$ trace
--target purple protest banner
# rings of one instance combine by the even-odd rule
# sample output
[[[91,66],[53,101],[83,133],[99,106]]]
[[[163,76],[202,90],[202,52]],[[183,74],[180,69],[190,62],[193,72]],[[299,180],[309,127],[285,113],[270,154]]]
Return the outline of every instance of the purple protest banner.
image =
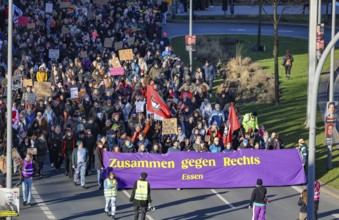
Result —
[[[273,150],[269,151],[261,150],[240,150],[235,152],[221,153],[174,152],[162,155],[156,154],[124,153],[115,153],[104,151],[104,165],[107,171],[113,170],[115,172],[120,188],[132,188],[134,183],[139,177],[141,172],[148,172],[148,181],[153,188],[226,188],[249,187],[255,186],[257,178],[262,178],[265,186],[283,186],[305,184],[306,180],[304,171],[298,151],[295,149],[286,149],[284,150]]]
[[[111,75],[119,76],[124,75],[124,68],[122,67],[114,67],[109,69],[111,70],[110,71]]]

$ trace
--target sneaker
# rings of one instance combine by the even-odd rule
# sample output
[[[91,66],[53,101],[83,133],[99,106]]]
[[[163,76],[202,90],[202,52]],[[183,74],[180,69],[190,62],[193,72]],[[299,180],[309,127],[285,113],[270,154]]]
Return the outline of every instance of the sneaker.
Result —
[[[54,167],[54,163],[51,163],[51,167]]]
[[[26,203],[27,206],[31,206],[31,203]]]
[[[105,211],[105,213],[107,216],[111,216],[110,215],[108,211]]]
[[[86,186],[82,186],[83,189],[87,189],[87,187]]]
[[[27,202],[25,201],[23,201],[23,205],[26,206],[27,204]]]
[[[74,185],[76,186],[80,185],[76,182],[74,182]]]
[[[177,188],[178,191],[182,190],[180,189],[182,188]]]

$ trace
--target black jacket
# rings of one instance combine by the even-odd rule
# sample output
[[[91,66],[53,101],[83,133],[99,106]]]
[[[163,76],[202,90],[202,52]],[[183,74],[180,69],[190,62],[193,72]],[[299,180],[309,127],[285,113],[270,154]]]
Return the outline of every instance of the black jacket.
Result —
[[[300,206],[300,212],[303,213],[307,213],[307,206],[304,202],[302,198],[303,197],[299,197],[298,205]]]
[[[134,187],[133,187],[130,199],[130,202],[133,202],[133,205],[136,207],[148,207],[148,204],[152,202],[151,197],[151,192],[150,185],[151,184],[147,183],[148,187],[148,193],[147,200],[145,201],[137,200],[135,199],[135,195],[137,187],[137,181],[135,181]],[[146,180],[142,180],[140,181],[144,181]]]
[[[266,196],[267,192],[267,189],[265,187],[259,186],[253,190],[251,197],[250,206],[252,207],[254,202],[257,203],[262,204],[266,204],[267,202]]]
[[[95,160],[95,168],[96,170],[100,170],[103,166],[103,157],[100,151],[102,150],[102,154],[104,150],[104,148],[101,149],[98,147],[97,146],[94,152]]]

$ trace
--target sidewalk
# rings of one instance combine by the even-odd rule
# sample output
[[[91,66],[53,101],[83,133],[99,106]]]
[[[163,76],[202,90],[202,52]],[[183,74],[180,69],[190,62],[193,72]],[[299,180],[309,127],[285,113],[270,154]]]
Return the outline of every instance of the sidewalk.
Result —
[[[235,5],[234,8],[234,15],[254,15],[254,16],[258,15],[259,11],[259,9],[258,5]],[[203,11],[199,10],[194,10],[194,14],[198,16],[220,16],[224,15],[224,11],[222,11],[222,6],[212,6],[214,7],[210,7]],[[302,14],[303,5],[285,6],[279,5],[277,9],[279,15],[283,9],[285,7],[284,14],[294,14],[298,15]],[[265,13],[273,15],[273,7],[270,5],[264,5],[263,8],[262,14],[264,15]],[[182,8],[178,7],[178,11],[177,16],[187,16],[189,12],[185,13]],[[322,5],[322,13],[326,15],[326,5]],[[226,13],[227,16],[230,16],[230,7],[228,6]],[[329,3],[329,7],[328,10],[330,14],[331,12],[331,6]],[[337,6],[337,10],[336,11],[338,15],[339,13],[339,6]],[[304,14],[308,14],[308,9],[306,9]]]

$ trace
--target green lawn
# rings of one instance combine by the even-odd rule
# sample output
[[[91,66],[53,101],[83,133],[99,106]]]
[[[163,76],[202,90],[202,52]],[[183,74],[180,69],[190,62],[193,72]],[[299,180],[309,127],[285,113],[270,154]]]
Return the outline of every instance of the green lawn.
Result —
[[[280,44],[279,63],[281,61],[286,49],[290,49],[294,57],[291,79],[287,80],[284,75],[284,69],[279,68],[279,72],[281,83],[281,87],[283,94],[280,105],[251,103],[244,104],[240,106],[241,113],[244,114],[256,110],[259,115],[259,122],[265,125],[266,129],[270,132],[277,132],[284,142],[287,147],[296,147],[298,139],[303,138],[308,141],[308,129],[305,129],[304,124],[306,116],[307,84],[308,56],[307,51],[309,43],[305,40],[287,37],[280,37],[279,46]],[[324,142],[324,125],[319,111],[317,118],[316,157],[316,177],[325,183],[339,189],[339,150],[333,150],[333,169],[327,172],[327,148]],[[262,36],[262,41],[266,47],[266,52],[252,52],[251,49],[256,42],[256,36],[240,35],[210,35],[215,39],[227,37],[239,39],[243,41],[245,50],[244,55],[249,57],[260,64],[271,73],[273,73],[273,54],[272,50],[273,44],[273,37],[267,36]],[[182,58],[185,63],[188,63],[188,54],[184,49],[184,37],[172,38],[172,43],[175,53]],[[224,48],[228,50],[235,55],[235,45],[228,45]],[[324,67],[325,72],[329,67],[329,58]],[[193,65],[198,66],[203,65],[194,59]],[[337,49],[335,57],[339,57],[339,52]],[[216,85],[223,80],[217,80],[215,83]]]

